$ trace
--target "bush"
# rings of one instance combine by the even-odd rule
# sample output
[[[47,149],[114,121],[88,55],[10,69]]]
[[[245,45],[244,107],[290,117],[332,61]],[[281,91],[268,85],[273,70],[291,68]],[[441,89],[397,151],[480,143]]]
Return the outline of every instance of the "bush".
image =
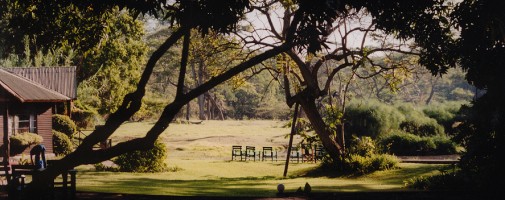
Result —
[[[419,126],[419,128],[418,135],[423,136],[432,136],[441,135],[445,135],[443,126],[439,125],[436,121],[434,121],[431,120],[426,123]]]
[[[401,132],[396,132],[378,139],[377,142],[384,152],[387,152],[395,155],[404,156],[429,155],[440,155],[451,154],[456,153],[456,144],[450,140],[451,139],[445,136],[423,137],[418,136],[413,134]]]
[[[64,115],[55,114],[52,118],[52,126],[53,130],[66,134],[70,139],[72,139],[74,134],[77,132],[77,127],[76,125],[68,116]]]
[[[352,135],[353,134],[359,136],[369,136],[375,139],[380,135],[385,134],[393,130],[399,129],[400,122],[404,120],[404,116],[396,109],[392,106],[387,105],[382,103],[371,101],[373,102],[367,102],[363,104],[360,104],[353,102],[347,107],[344,115],[344,119],[346,124],[346,134]]]
[[[436,120],[439,125],[440,123],[449,134],[454,133],[453,124],[458,120],[457,118],[457,114],[463,104],[462,102],[447,102],[449,103],[439,104],[434,104],[429,106],[424,109],[423,110],[423,111],[427,116]]]
[[[400,129],[406,132],[410,133],[414,133],[418,132],[420,125],[419,123],[413,120],[406,120],[400,124]]]
[[[149,150],[145,151],[136,151],[128,153],[122,154],[112,161],[119,166],[119,170],[125,172],[162,172],[167,169],[167,165],[165,164],[165,160],[167,156],[167,152],[165,144],[160,141],[156,141],[153,148]]]
[[[376,146],[374,141],[369,137],[365,136],[361,137],[357,137],[353,135],[353,139],[349,145],[348,149],[350,154],[354,154],[362,156],[370,156],[376,153]]]
[[[457,191],[470,190],[475,189],[474,183],[470,183],[459,173],[442,173],[442,174],[430,176],[424,177],[426,176],[421,176],[412,178],[405,181],[405,185],[407,188],[411,188],[425,190],[450,190]]]
[[[74,147],[73,148],[73,144],[68,136],[63,133],[54,130],[52,131],[53,139],[53,150],[56,155],[66,155],[72,152]]]
[[[72,113],[72,119],[75,123],[77,127],[84,129],[88,129],[94,127],[98,115],[95,111],[79,109],[75,109]]]
[[[423,123],[424,122],[417,122],[412,120],[403,121],[400,125],[401,130],[406,131],[404,132],[412,133],[419,136],[429,136],[444,135],[444,128],[440,125],[434,120],[429,120]]]
[[[107,166],[102,163],[96,163],[98,164],[94,164],[95,170],[101,172],[117,172],[120,170],[116,167],[112,166]]]
[[[370,156],[363,156],[355,154],[352,154],[344,159],[344,167],[347,172],[353,174],[365,174],[370,173],[376,171],[391,169],[396,168],[399,162],[398,158],[394,156],[385,154],[373,154]]]
[[[444,155],[453,154],[457,153],[457,146],[455,142],[454,142],[449,138],[445,136],[437,136],[429,138],[434,142],[434,143],[436,147],[435,151],[432,153],[439,155]]]
[[[400,132],[396,132],[380,138],[376,141],[382,148],[384,152],[388,152],[395,155],[417,155],[419,154],[417,146],[417,143],[422,139],[419,136],[411,134]]]
[[[29,147],[29,146],[39,144],[43,142],[43,138],[40,136],[34,133],[30,133],[26,132],[28,133],[23,133],[10,136],[10,142],[11,146],[10,151],[11,156],[23,153],[23,151]]]
[[[400,129],[406,132],[414,134],[420,136],[425,136],[444,135],[444,128],[439,124],[438,124],[436,120],[431,118],[427,116],[423,112],[419,111],[410,104],[403,104],[397,107],[398,111],[404,115],[406,120],[400,124]]]

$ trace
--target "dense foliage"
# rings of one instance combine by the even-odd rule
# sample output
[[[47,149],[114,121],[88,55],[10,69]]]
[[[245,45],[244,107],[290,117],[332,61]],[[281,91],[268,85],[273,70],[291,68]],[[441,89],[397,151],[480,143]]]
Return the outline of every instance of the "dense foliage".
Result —
[[[98,114],[96,111],[89,110],[85,110],[77,107],[72,110],[72,119],[75,123],[78,128],[83,129],[89,129],[94,127],[96,122],[97,122]]]
[[[399,159],[394,156],[386,154],[373,154],[369,156],[363,156],[356,154],[350,154],[345,158],[344,165],[344,170],[350,173],[359,175],[363,174],[367,174],[372,172],[377,171],[392,169],[398,167]]]
[[[84,81],[80,83],[78,93],[81,102],[94,108],[101,114],[108,114],[114,112],[122,102],[122,98],[127,94],[133,91],[141,75],[141,66],[145,63],[147,47],[142,39],[144,33],[142,23],[126,13],[116,10],[109,14],[112,16],[104,22],[110,31],[107,35],[105,40],[97,50],[87,54],[87,58],[83,65],[88,66],[95,66],[99,67],[94,74]]]
[[[77,127],[74,121],[67,116],[65,115],[55,114],[53,115],[52,116],[52,126],[53,130],[66,134],[69,138],[73,138],[74,135],[77,131]]]
[[[118,165],[120,171],[127,172],[162,172],[166,170],[167,166],[165,162],[167,155],[167,150],[165,144],[160,141],[156,141],[154,147],[148,150],[144,151],[136,151],[123,154],[114,159],[113,162]]]
[[[472,187],[481,190],[492,190],[500,192],[501,197],[505,196],[501,182],[505,179],[503,156],[505,152],[505,103],[505,67],[505,30],[505,14],[502,9],[505,5],[505,1],[495,0],[473,0],[471,1],[462,1],[456,8],[451,17],[460,30],[460,34],[455,51],[459,59],[460,66],[467,71],[466,80],[478,88],[485,90],[484,94],[474,102],[470,109],[465,110],[465,119],[457,137],[462,139],[466,151],[461,160],[460,166],[466,179],[471,180]]]
[[[43,142],[43,138],[37,134],[33,133],[26,132],[26,133],[15,134],[15,135],[10,136],[10,155],[12,156],[20,154],[24,151],[29,147],[33,145],[39,144]]]
[[[343,118],[346,125],[346,134],[348,138],[352,135],[362,136],[360,135],[370,136],[374,138],[399,130],[414,134],[420,136],[442,136],[446,135],[444,128],[446,125],[450,131],[457,121],[457,115],[451,111],[441,110],[433,110],[444,107],[450,107],[455,110],[460,107],[462,102],[449,102],[441,104],[437,104],[437,106],[427,106],[423,109],[419,106],[415,107],[411,104],[401,104],[394,106],[374,101],[369,101],[357,100],[350,103]]]
[[[382,149],[383,152],[388,152],[388,153],[400,156],[408,156],[431,155],[447,155],[456,153],[456,144],[449,138],[445,136],[419,137],[421,136],[403,132],[394,132],[396,133],[391,133],[378,138],[377,142]]]
[[[65,134],[58,131],[53,130],[52,132],[53,144],[53,151],[57,156],[62,155],[66,155],[70,153],[74,150],[74,146],[70,138]]]
[[[405,120],[405,117],[398,111],[393,107],[382,103],[376,102],[367,102],[361,103],[352,103],[346,108],[346,112],[344,115],[344,120],[347,124],[346,128],[347,134],[354,134],[359,136],[363,135],[368,136],[375,138],[392,130],[398,130],[401,122]]]
[[[371,173],[377,171],[392,169],[398,167],[399,160],[396,156],[382,153],[381,149],[378,148],[374,140],[369,137],[365,136],[363,137],[354,137],[349,144],[344,160],[341,164],[343,172],[347,174],[359,175]],[[324,165],[329,165],[335,167],[335,163],[327,163]]]
[[[422,176],[411,178],[405,181],[406,188],[411,188],[423,190],[444,190],[467,191],[471,191],[475,189],[470,186],[465,179],[461,174],[452,172],[453,173],[447,172],[438,175],[430,176]]]

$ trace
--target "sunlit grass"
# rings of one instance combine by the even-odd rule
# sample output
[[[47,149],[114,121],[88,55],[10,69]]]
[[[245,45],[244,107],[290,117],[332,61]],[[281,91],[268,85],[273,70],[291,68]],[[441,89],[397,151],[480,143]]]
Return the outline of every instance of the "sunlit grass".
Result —
[[[307,176],[305,172],[315,169],[317,164],[290,164],[288,177],[283,179],[282,174],[284,167],[282,163],[262,162],[256,162],[194,161],[181,160],[176,162],[181,171],[160,173],[123,173],[87,171],[83,168],[78,176],[78,191],[85,191],[136,194],[194,196],[275,196],[277,184],[284,184],[287,192],[295,192],[298,187],[303,187],[307,181],[312,187],[312,192],[352,192],[375,191],[408,191],[404,186],[404,180],[415,176],[435,174],[442,166],[438,165],[402,164],[400,169],[377,172],[369,175],[356,177],[335,177],[322,175],[316,176]]]
[[[400,169],[382,171],[363,176],[352,177],[344,176],[337,176],[330,173],[318,170],[318,164],[310,163],[290,163],[288,177],[283,177],[285,151],[284,147],[288,141],[284,136],[289,133],[289,128],[282,128],[283,122],[275,121],[206,121],[201,125],[173,124],[161,136],[170,151],[166,162],[170,169],[179,169],[173,172],[155,173],[134,173],[96,172],[92,166],[79,166],[77,187],[79,191],[137,194],[189,196],[244,196],[267,197],[275,196],[277,184],[284,184],[287,192],[294,192],[307,183],[311,184],[313,192],[349,192],[372,191],[408,191],[404,186],[404,180],[420,175],[424,176],[439,173],[443,165],[402,164]],[[262,146],[273,146],[279,150],[279,161],[275,162],[231,161],[231,145],[255,145],[260,151]],[[152,124],[146,123],[126,123],[113,135],[113,142],[122,141],[132,137],[139,137],[149,129]]]

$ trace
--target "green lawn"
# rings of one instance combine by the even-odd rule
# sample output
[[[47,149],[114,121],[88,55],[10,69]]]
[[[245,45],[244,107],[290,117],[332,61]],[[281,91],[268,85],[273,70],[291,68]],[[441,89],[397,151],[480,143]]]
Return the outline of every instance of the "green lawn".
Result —
[[[169,150],[169,155],[166,162],[171,169],[179,169],[173,172],[157,173],[128,173],[96,172],[92,166],[79,166],[77,189],[81,191],[139,194],[190,196],[255,196],[262,197],[275,196],[277,184],[284,184],[287,192],[294,192],[299,187],[303,187],[307,181],[312,187],[312,192],[345,192],[368,191],[401,191],[405,190],[403,181],[416,176],[435,174],[445,166],[439,165],[411,164],[401,164],[399,169],[378,172],[364,176],[354,177],[337,177],[317,171],[318,164],[311,163],[290,163],[288,177],[283,179],[284,161],[280,160],[276,162],[231,161],[230,153],[232,145],[252,145],[258,148],[265,146],[274,146],[279,150],[279,154],[285,154],[285,145],[289,142],[284,136],[289,133],[289,128],[282,128],[283,123],[275,121],[206,121],[201,125],[172,124],[162,137]],[[124,140],[133,137],[137,137],[151,126],[149,123],[127,123],[113,135],[113,142]]]

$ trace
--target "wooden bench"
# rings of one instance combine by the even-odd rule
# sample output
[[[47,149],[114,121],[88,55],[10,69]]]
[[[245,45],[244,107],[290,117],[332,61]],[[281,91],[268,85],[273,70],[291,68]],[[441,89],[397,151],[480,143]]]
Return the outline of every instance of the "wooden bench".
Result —
[[[51,189],[61,188],[63,196],[66,199],[70,195],[71,198],[75,198],[76,188],[76,175],[77,171],[75,169],[71,169],[61,174],[62,181],[53,181],[51,185]],[[40,173],[45,169],[36,169],[35,165],[12,165],[12,176],[18,179],[18,183],[21,190],[26,186],[25,179],[26,175],[32,176],[32,180],[38,173]],[[47,160],[48,166],[52,165],[54,161]],[[69,174],[70,176],[70,181],[69,178]]]
[[[75,199],[76,189],[76,178],[77,170],[73,169],[61,173],[62,181],[60,182],[53,181],[52,186],[52,188],[61,188],[65,199],[69,194],[72,199]],[[47,160],[47,165],[49,166],[54,165],[55,160]],[[69,182],[68,175],[70,175],[70,180]]]

